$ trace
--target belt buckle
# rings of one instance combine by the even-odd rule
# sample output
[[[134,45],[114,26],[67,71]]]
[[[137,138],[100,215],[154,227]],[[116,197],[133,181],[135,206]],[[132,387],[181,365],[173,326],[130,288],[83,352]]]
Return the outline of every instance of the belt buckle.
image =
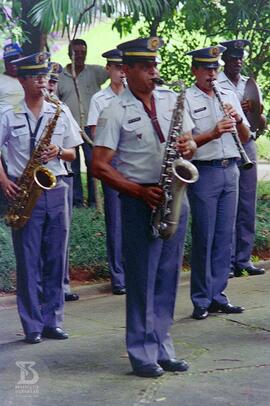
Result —
[[[221,166],[223,167],[227,167],[228,166],[230,161],[228,160],[230,159],[223,159],[221,162]]]

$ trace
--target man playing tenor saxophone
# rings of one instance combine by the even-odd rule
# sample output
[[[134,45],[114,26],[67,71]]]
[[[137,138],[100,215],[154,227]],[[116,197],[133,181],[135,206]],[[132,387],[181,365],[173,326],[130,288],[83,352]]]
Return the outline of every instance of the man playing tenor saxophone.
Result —
[[[163,198],[163,189],[158,186],[167,137],[176,100],[176,94],[170,90],[156,89],[153,79],[158,78],[157,61],[157,49],[163,45],[161,38],[142,38],[124,43],[117,47],[123,52],[123,68],[129,85],[121,95],[102,111],[97,125],[93,158],[93,174],[120,192],[121,203],[123,252],[127,294],[127,316],[126,341],[129,358],[134,372],[137,376],[148,377],[159,377],[166,371],[186,371],[189,365],[183,360],[176,359],[172,340],[169,333],[173,318],[179,269],[181,265],[188,210],[187,206],[184,202],[178,228],[174,236],[165,241],[160,238],[153,239],[150,228],[152,209],[160,205]],[[182,134],[178,139],[178,147],[185,158],[191,158],[196,148],[191,136],[192,122],[184,110]],[[116,155],[116,169],[111,164],[111,160]]]
[[[48,53],[38,53],[14,61],[17,67],[19,80],[25,91],[25,98],[17,108],[8,107],[3,110],[0,121],[0,146],[7,145],[7,153],[8,161],[7,174],[0,167],[0,184],[13,209],[8,212],[7,221],[12,227],[12,237],[16,260],[17,284],[17,300],[18,310],[25,335],[26,342],[33,344],[41,342],[42,336],[54,339],[67,339],[68,335],[62,328],[64,299],[63,288],[63,281],[66,249],[67,217],[67,186],[62,177],[67,174],[62,160],[71,161],[75,158],[75,147],[82,143],[79,127],[60,107],[45,100],[44,91],[47,85],[48,63]],[[44,169],[43,174],[49,173],[52,180],[51,187],[43,186],[40,195],[34,202],[34,196],[38,187],[35,181],[36,169],[40,169],[39,162]]]

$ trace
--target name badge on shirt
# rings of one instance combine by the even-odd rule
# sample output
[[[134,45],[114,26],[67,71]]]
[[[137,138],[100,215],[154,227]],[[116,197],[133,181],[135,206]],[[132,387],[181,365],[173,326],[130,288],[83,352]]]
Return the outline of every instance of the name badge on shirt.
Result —
[[[194,110],[194,113],[198,113],[207,109],[207,107],[204,107]]]
[[[16,130],[20,129],[24,127],[26,127],[26,125],[25,124],[21,124],[23,125],[13,126],[14,131],[15,130]]]
[[[138,117],[128,120],[129,125],[130,124],[141,120],[141,117]]]

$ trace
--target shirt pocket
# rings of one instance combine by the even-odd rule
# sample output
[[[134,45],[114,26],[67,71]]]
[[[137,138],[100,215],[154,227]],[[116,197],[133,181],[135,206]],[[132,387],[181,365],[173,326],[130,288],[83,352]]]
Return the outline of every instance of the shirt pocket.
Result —
[[[206,131],[213,128],[214,125],[210,110],[208,108],[200,111],[200,110],[199,106],[198,109],[193,109],[190,115],[193,122],[197,130],[198,128],[199,132],[201,132]]]
[[[11,131],[10,143],[13,145],[14,149],[22,151],[29,151],[30,147],[30,138],[28,130],[27,130],[26,126],[22,127],[17,126],[20,128],[15,128],[13,127]]]
[[[146,130],[146,123],[143,123],[141,120],[136,122],[130,123],[126,123],[122,126],[122,130],[123,140],[126,145],[129,145],[130,148],[139,148],[142,146],[149,144],[149,135],[148,131],[144,131]]]

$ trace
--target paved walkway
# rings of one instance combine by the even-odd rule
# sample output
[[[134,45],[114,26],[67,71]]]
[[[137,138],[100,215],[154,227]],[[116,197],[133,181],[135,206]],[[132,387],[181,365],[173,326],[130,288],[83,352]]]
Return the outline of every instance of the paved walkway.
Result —
[[[270,163],[265,161],[266,162],[262,161],[258,163],[258,180],[269,181],[270,179]]]
[[[70,333],[70,338],[64,341],[44,340],[41,344],[31,345],[24,343],[16,308],[14,296],[0,298],[0,316],[1,320],[0,341],[0,406],[60,406],[64,405],[95,406],[139,406],[143,405],[182,406],[270,406],[270,262],[265,263],[268,270],[264,276],[238,278],[230,279],[227,291],[232,303],[245,306],[247,310],[241,315],[212,315],[202,321],[197,321],[190,318],[192,307],[189,297],[189,273],[183,274],[180,292],[178,296],[172,333],[178,355],[188,360],[191,369],[187,372],[179,374],[167,373],[159,379],[146,379],[137,377],[131,374],[124,343],[125,321],[124,311],[125,305],[125,298],[110,295],[108,284],[80,287],[81,300],[66,305],[65,329]]]

